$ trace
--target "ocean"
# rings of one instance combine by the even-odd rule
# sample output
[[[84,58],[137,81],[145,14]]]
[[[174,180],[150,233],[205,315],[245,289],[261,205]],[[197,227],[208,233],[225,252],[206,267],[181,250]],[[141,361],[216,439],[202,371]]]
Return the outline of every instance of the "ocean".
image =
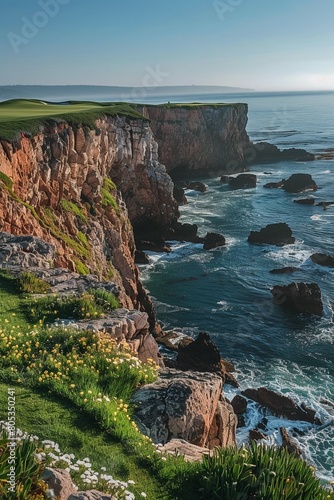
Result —
[[[151,254],[151,265],[140,266],[142,279],[155,302],[158,316],[165,329],[174,329],[195,338],[199,331],[207,331],[219,347],[222,357],[235,363],[240,390],[225,385],[225,394],[229,399],[245,388],[264,386],[283,393],[316,409],[324,424],[321,428],[306,423],[289,421],[268,415],[254,403],[249,404],[245,427],[237,430],[239,444],[247,440],[248,433],[265,415],[268,419],[267,443],[280,443],[279,428],[284,426],[297,438],[306,459],[316,467],[318,476],[326,480],[334,479],[334,331],[333,314],[334,292],[334,270],[311,263],[310,256],[316,252],[334,254],[334,206],[325,211],[320,207],[295,204],[293,200],[306,195],[292,195],[279,190],[262,188],[266,182],[278,181],[296,172],[311,173],[320,190],[311,194],[319,201],[334,201],[334,159],[319,159],[313,162],[301,163],[292,161],[252,166],[250,170],[258,176],[257,189],[232,191],[217,178],[204,179],[208,187],[207,193],[187,192],[189,204],[181,208],[181,222],[197,223],[202,236],[208,231],[223,233],[227,240],[226,248],[206,252],[201,245],[171,242],[174,251],[170,254]],[[248,132],[251,140],[271,142],[281,148],[300,147],[318,154],[334,147],[334,92],[300,92],[225,94],[198,94],[174,96],[150,94],[149,87],[143,95],[117,96],[118,100],[157,104],[163,102],[247,102],[249,107]],[[325,312],[322,318],[293,314],[273,304],[270,291],[275,284],[287,284],[293,281],[316,282],[321,287]],[[288,222],[296,239],[295,244],[283,247],[253,246],[246,243],[249,232],[276,222]],[[294,265],[298,269],[293,275],[271,275],[270,269]],[[43,95],[44,100],[57,101],[70,99],[65,88],[56,95]],[[115,100],[115,96],[95,95],[93,89],[87,100]],[[0,94],[0,101],[8,97]]]
[[[334,269],[318,266],[310,260],[311,253],[320,252],[334,254],[334,207],[325,211],[320,207],[296,204],[292,201],[309,195],[292,195],[280,190],[263,188],[264,183],[281,180],[296,172],[311,173],[320,189],[312,195],[319,201],[334,201],[334,159],[322,160],[304,163],[292,161],[252,166],[250,170],[258,176],[258,185],[256,189],[232,191],[217,178],[204,179],[208,187],[207,193],[187,192],[189,204],[181,208],[181,222],[198,223],[200,235],[205,235],[207,231],[222,232],[227,239],[226,248],[205,252],[200,245],[172,242],[173,254],[151,254],[151,265],[141,267],[142,279],[155,301],[158,317],[166,329],[175,329],[194,337],[201,331],[209,332],[219,348],[222,356],[236,364],[240,390],[225,386],[225,393],[229,399],[247,387],[266,387],[283,393],[316,409],[325,425],[321,428],[300,422],[294,422],[269,416],[255,403],[250,404],[246,418],[246,427],[237,430],[239,443],[247,441],[248,433],[265,415],[268,419],[267,443],[280,443],[279,428],[284,426],[297,438],[305,457],[317,470],[319,477],[331,481],[334,477],[334,330],[333,315],[334,293]],[[226,96],[192,96],[191,100],[198,102],[236,101],[247,102],[249,106],[248,132],[252,140],[272,142],[281,148],[300,147],[317,154],[334,147],[334,93],[270,93]],[[322,290],[325,312],[322,318],[293,314],[273,304],[270,291],[274,285],[293,282],[317,282]],[[293,231],[297,243],[285,247],[253,246],[247,243],[249,232],[276,222],[287,222]],[[299,269],[292,275],[272,275],[269,270],[286,266],[294,266]],[[333,402],[331,407],[325,400]]]

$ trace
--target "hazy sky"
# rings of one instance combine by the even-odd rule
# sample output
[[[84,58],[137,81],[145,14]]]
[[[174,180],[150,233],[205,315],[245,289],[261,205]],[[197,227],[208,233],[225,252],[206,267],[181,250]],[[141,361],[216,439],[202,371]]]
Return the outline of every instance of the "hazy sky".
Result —
[[[1,0],[0,33],[0,84],[84,84],[134,86],[167,85],[222,85],[244,87],[262,90],[334,89],[334,0],[64,0]]]

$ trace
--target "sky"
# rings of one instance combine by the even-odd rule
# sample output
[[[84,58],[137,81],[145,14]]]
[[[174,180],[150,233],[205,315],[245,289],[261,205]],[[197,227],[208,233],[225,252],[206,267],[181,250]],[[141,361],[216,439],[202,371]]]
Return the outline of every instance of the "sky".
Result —
[[[156,0],[1,0],[0,33],[0,85],[24,84],[65,85],[79,84],[131,86],[186,85],[219,85],[249,88],[260,91],[273,90],[334,90],[334,0],[170,0],[166,1]]]

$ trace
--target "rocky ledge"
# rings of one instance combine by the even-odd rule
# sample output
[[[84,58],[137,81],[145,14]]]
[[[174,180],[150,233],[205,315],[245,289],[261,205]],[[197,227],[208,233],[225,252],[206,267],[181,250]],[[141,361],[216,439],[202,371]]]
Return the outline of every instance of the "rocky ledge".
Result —
[[[132,398],[136,407],[135,412],[135,419],[139,429],[156,443],[166,444],[172,439],[183,439],[190,443],[201,447],[230,446],[235,445],[235,435],[237,420],[232,408],[226,401],[222,394],[222,387],[223,383],[221,377],[213,374],[190,371],[184,372],[171,369],[167,369],[160,372],[159,378],[155,383],[147,385],[137,391]]]

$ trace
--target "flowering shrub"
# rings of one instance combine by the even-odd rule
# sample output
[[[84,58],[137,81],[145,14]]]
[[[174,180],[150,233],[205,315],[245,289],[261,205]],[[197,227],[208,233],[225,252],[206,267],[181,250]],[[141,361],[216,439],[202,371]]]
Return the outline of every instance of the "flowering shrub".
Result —
[[[75,488],[82,491],[90,489],[97,489],[104,493],[109,493],[116,499],[134,500],[138,496],[146,497],[145,492],[137,492],[135,488],[135,482],[131,480],[125,481],[116,480],[103,466],[99,472],[93,469],[90,459],[87,457],[82,460],[77,460],[74,454],[63,454],[60,449],[59,445],[50,440],[41,440],[36,436],[32,436],[17,429],[16,434],[18,444],[16,462],[23,470],[16,479],[18,484],[17,489],[17,500],[25,500],[32,499],[37,500],[46,498],[45,493],[46,488],[41,479],[42,473],[46,466],[60,468],[65,470],[70,473]],[[12,498],[5,496],[5,482],[1,479],[5,470],[2,466],[2,455],[1,454],[0,469],[0,488],[1,498]],[[6,436],[7,424],[1,420],[0,425],[0,436]],[[19,496],[20,489],[23,493]],[[0,443],[4,442],[5,438]]]
[[[131,395],[137,387],[155,380],[158,368],[153,361],[143,364],[137,357],[133,355],[125,342],[119,345],[107,334],[97,334],[64,328],[44,328],[35,326],[33,330],[24,330],[18,325],[12,325],[0,320],[0,377],[7,382],[23,384],[32,387],[44,388],[67,398],[77,406],[89,412],[105,429],[112,429],[114,435],[121,439],[133,439],[140,447],[153,449],[148,439],[141,434],[132,420],[129,403]]]
[[[68,295],[58,296],[54,294],[39,298],[28,298],[24,303],[24,308],[27,315],[32,322],[41,321],[51,322],[61,318],[71,319],[98,318],[102,317],[107,313],[119,308],[119,302],[113,294],[104,290],[97,290],[93,289],[85,292],[80,296]]]

